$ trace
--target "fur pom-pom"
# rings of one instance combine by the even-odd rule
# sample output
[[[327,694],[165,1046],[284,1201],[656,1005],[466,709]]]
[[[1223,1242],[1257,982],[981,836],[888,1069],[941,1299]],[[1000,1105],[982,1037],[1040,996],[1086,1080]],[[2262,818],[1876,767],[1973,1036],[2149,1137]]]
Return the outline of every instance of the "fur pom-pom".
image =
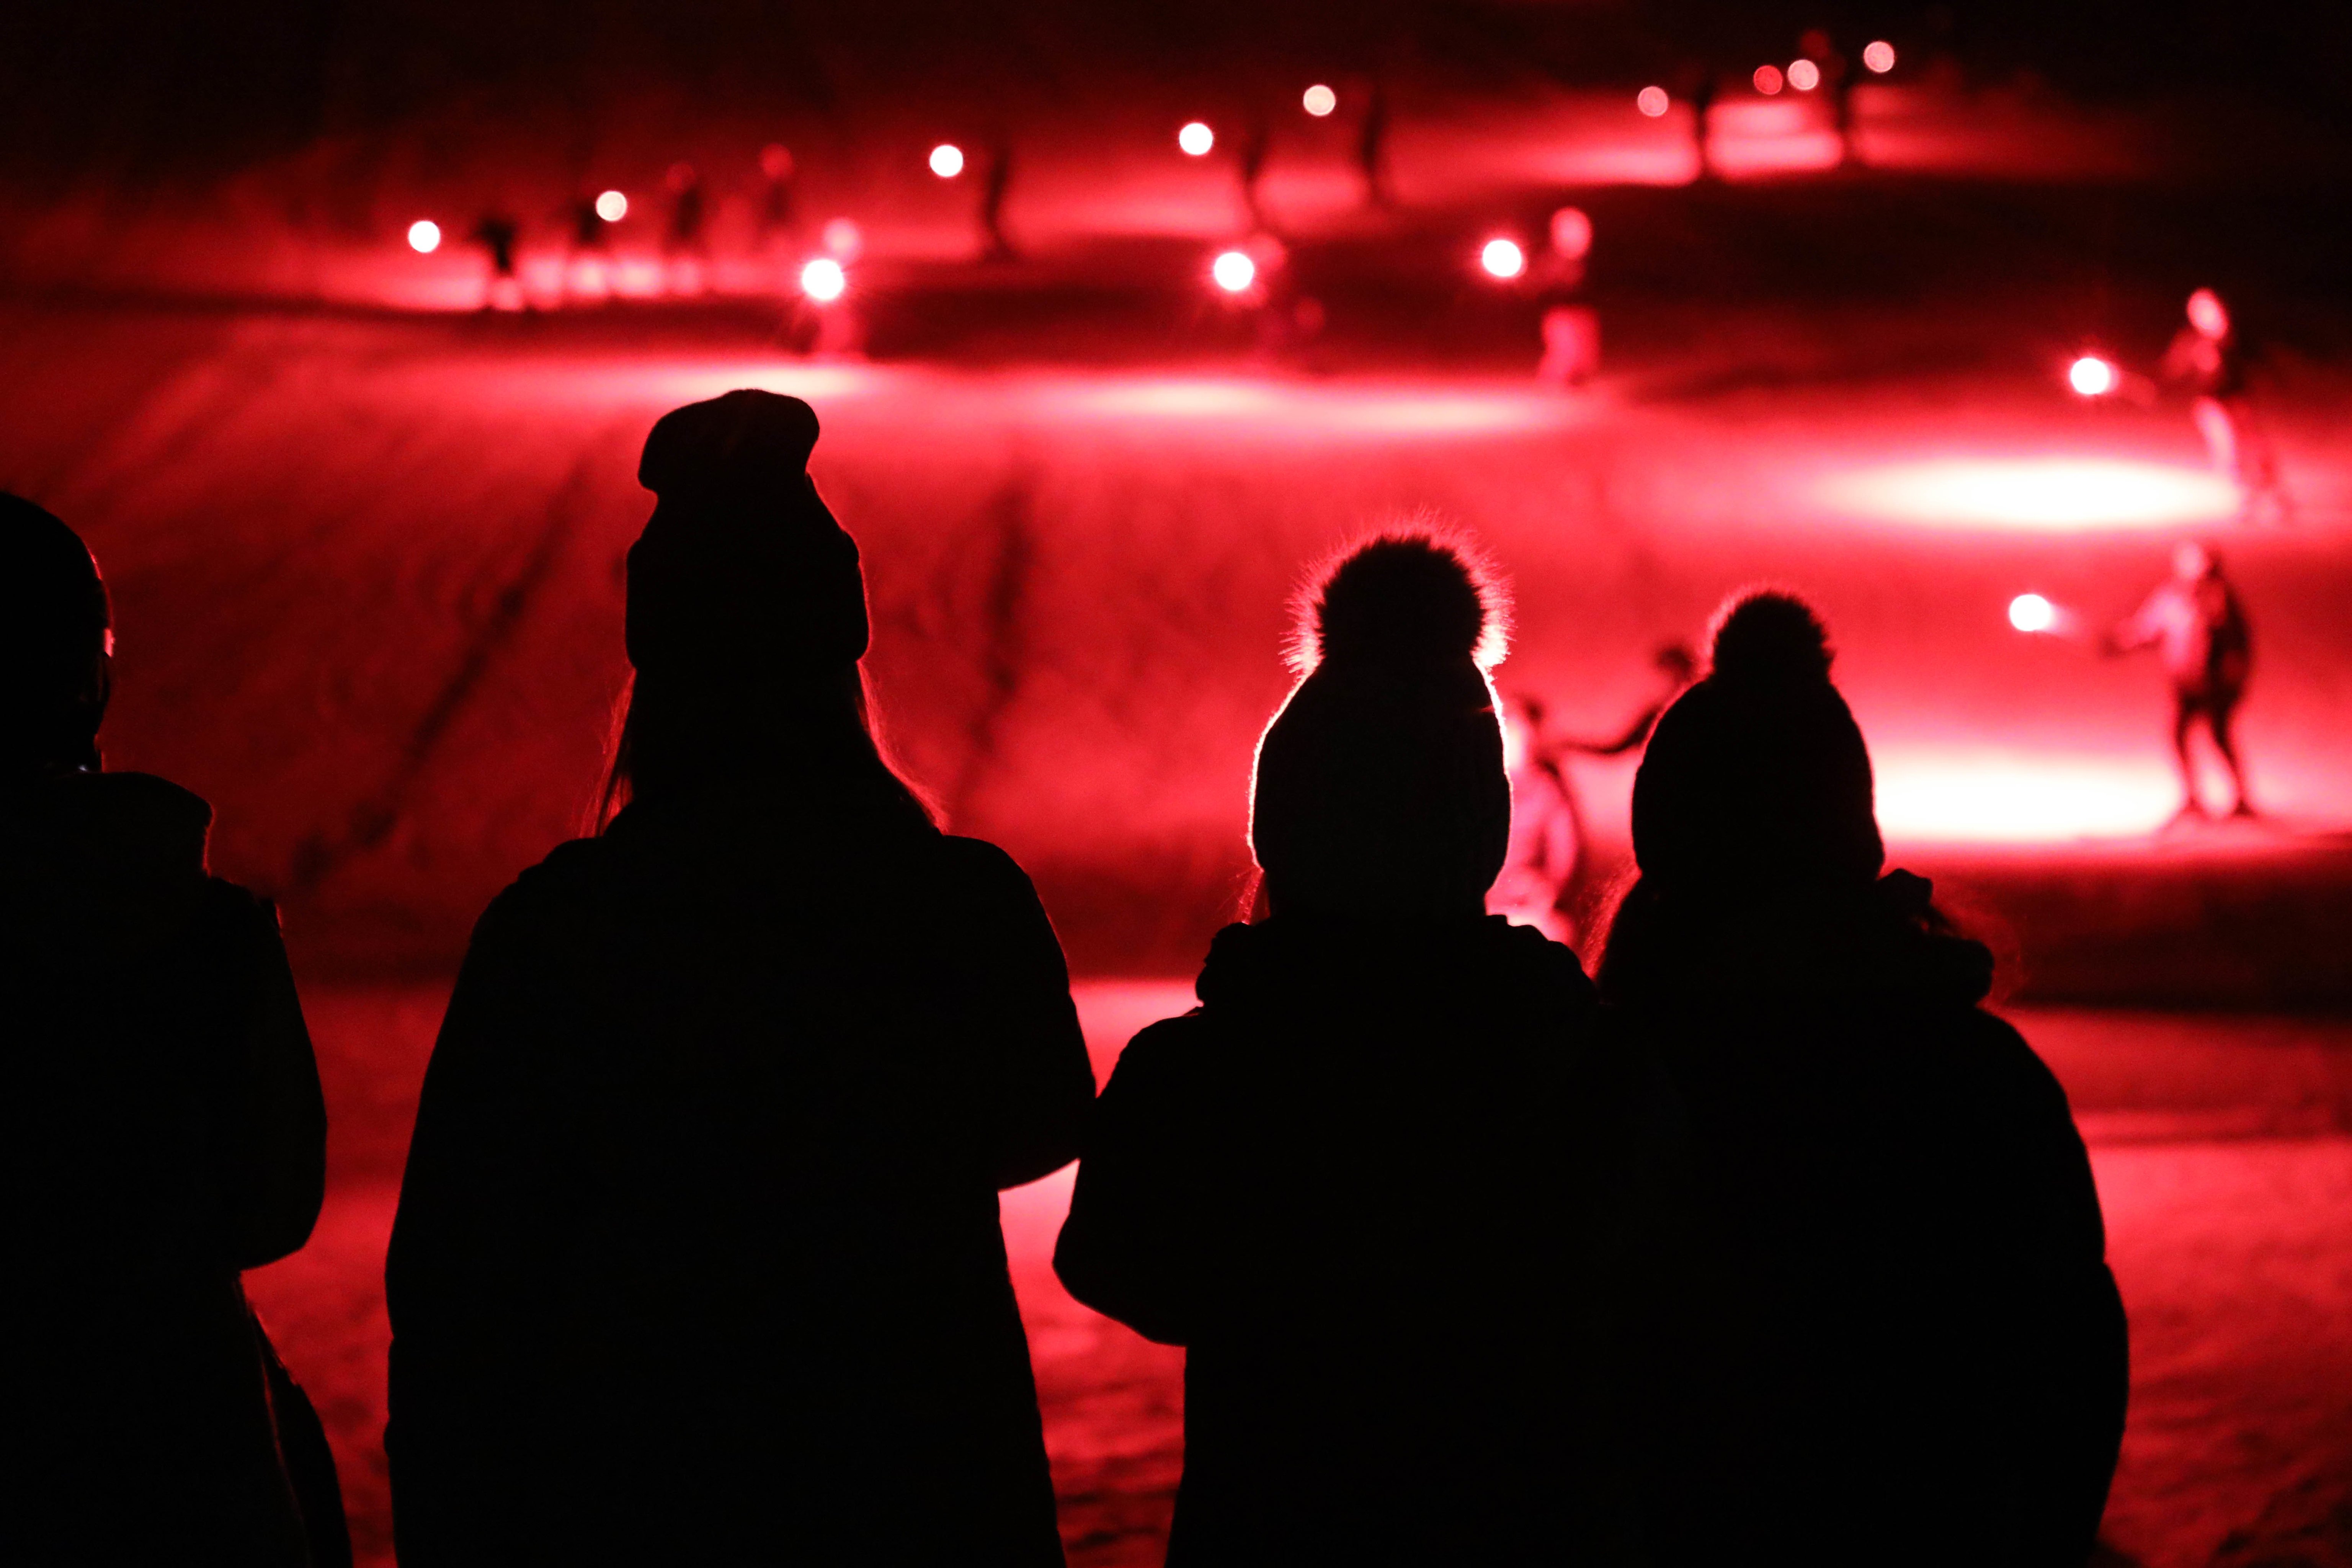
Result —
[[[1824,626],[1811,606],[1793,594],[1780,590],[1755,590],[1735,595],[1717,615],[1711,633],[1710,674],[1737,681],[1799,682],[1826,680],[1833,657]]]
[[[1444,663],[1467,657],[1484,669],[1500,663],[1508,650],[1507,592],[1482,552],[1465,539],[1433,529],[1415,527],[1381,533],[1350,546],[1328,568],[1316,574],[1299,602],[1298,624],[1291,652],[1292,662],[1303,675],[1327,658]]]

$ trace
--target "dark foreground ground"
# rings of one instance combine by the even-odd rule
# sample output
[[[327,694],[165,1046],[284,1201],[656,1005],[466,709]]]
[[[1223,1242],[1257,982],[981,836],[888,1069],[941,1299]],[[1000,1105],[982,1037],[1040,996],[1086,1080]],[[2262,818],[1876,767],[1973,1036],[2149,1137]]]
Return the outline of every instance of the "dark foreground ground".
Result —
[[[2182,1015],[2021,1010],[2016,1017],[2066,1083],[2093,1150],[2116,1272],[2133,1321],[2133,1394],[2124,1457],[2104,1531],[2110,1568],[2330,1568],[2352,1563],[2352,1023]],[[362,1563],[391,1562],[387,1487],[381,1442],[386,1342],[380,1276],[414,1098],[446,988],[423,985],[317,991],[310,1001],[337,1129],[332,1191],[317,1236],[301,1254],[249,1278],[250,1289],[290,1366],[317,1398],[335,1444]],[[1158,1563],[1181,1459],[1181,1352],[1150,1344],[1070,1300],[1050,1274],[1050,1250],[1069,1195],[1067,1170],[1003,1196],[1004,1228],[1039,1383],[1066,1537],[1074,1568]],[[1080,1009],[1100,1076],[1141,1024],[1190,1005],[1189,987],[1172,983],[1092,983],[1079,988]],[[874,1521],[878,1555],[891,1523]]]

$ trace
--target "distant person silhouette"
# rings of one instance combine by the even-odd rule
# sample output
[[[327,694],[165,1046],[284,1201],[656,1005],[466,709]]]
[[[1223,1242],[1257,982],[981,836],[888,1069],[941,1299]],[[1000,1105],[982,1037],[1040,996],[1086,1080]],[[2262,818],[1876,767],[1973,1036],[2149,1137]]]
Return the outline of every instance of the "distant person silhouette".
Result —
[[[0,495],[0,1241],[10,1268],[0,1311],[0,1562],[28,1564],[117,1563],[294,1565],[350,1560],[329,1463],[315,1555],[277,1433],[298,1423],[290,1384],[275,1419],[268,1356],[238,1277],[302,1247],[323,1201],[325,1117],[315,1062],[272,907],[205,869],[210,806],[191,793],[151,774],[103,772],[97,739],[112,688],[110,600],[92,555],[67,525],[26,500]]]
[[[2215,468],[2240,486],[2242,519],[2251,522],[2266,514],[2281,524],[2293,521],[2294,505],[2280,478],[2275,453],[2254,411],[2250,398],[2249,372],[2257,355],[2217,292],[2202,287],[2191,292],[2185,308],[2186,321],[2168,347],[2161,366],[2168,378],[2186,384],[2192,395],[2192,417],[2210,454]]]
[[[2099,1197],[2062,1088],[2013,1028],[1980,1008],[1993,968],[1985,948],[1950,934],[1921,878],[1885,874],[1864,741],[1831,679],[1826,634],[1801,601],[1769,592],[1741,598],[1717,625],[1709,675],[1670,707],[1652,736],[1633,790],[1633,829],[1640,878],[1618,910],[1600,969],[1601,990],[1628,1037],[1664,1053],[1688,1111],[1753,1360],[1725,1394],[1763,1425],[1744,1478],[1756,1488],[1755,1538],[1733,1560],[1845,1565],[2082,1565],[2092,1550],[2123,1431],[2127,1363],[2125,1317],[2105,1262]],[[1688,1477],[1702,1500],[1733,1477]]]
[[[793,155],[783,143],[770,143],[763,147],[759,157],[760,181],[756,235],[763,251],[790,247],[797,240],[796,164]]]
[[[991,140],[978,217],[985,260],[1003,262],[1016,259],[1018,254],[1003,229],[1003,208],[1011,187],[1014,165],[1011,137],[1001,135]]]
[[[635,671],[601,836],[563,845],[495,900],[478,923],[429,1067],[392,1241],[386,1284],[393,1331],[388,1435],[398,1553],[407,1567],[454,1563],[1059,1564],[1062,1556],[1034,1384],[999,1228],[996,1194],[1068,1162],[1094,1088],[1058,943],[1025,876],[993,846],[944,835],[876,746],[859,665],[869,632],[858,552],[803,472],[819,426],[801,400],[741,390],[666,415],[647,438],[638,477],[659,499],[627,562],[626,649]]]
[[[1703,180],[1714,179],[1717,174],[1713,156],[1711,111],[1720,90],[1717,75],[1712,66],[1702,66],[1696,68],[1688,95],[1692,114],[1692,136],[1696,163],[1696,178]]]
[[[517,267],[517,248],[520,232],[516,219],[502,210],[493,209],[483,214],[470,234],[474,242],[481,247],[489,264],[482,307],[486,310],[515,310],[526,308],[528,302],[521,291]]]
[[[1386,210],[1395,204],[1391,174],[1389,140],[1391,125],[1389,101],[1382,81],[1376,77],[1370,81],[1365,91],[1365,108],[1359,122],[1355,147],[1356,160],[1369,205]]]
[[[681,160],[673,163],[665,175],[665,185],[671,199],[663,238],[663,257],[671,291],[695,294],[703,289],[711,255],[706,234],[708,212],[703,184],[698,172],[690,161]]]
[[[1450,544],[1406,533],[1366,542],[1323,580],[1302,622],[1310,667],[1265,731],[1258,750],[1250,833],[1272,913],[1218,933],[1198,982],[1199,1008],[1136,1037],[1097,1106],[1055,1265],[1073,1295],[1157,1341],[1187,1346],[1184,1466],[1168,1559],[1171,1565],[1617,1563],[1641,1561],[1634,1478],[1651,1430],[1676,1404],[1658,1395],[1632,1324],[1664,1321],[1646,1300],[1650,1248],[1668,1249],[1674,1110],[1662,1079],[1598,1048],[1594,994],[1571,951],[1481,910],[1511,826],[1501,736],[1483,667],[1499,654],[1493,594]]]
[[[2233,734],[2233,718],[2244,695],[2251,670],[2252,641],[2249,622],[2215,552],[2194,541],[2184,541],[2175,548],[2172,574],[2152,591],[2137,612],[2107,635],[2102,647],[2110,656],[2156,647],[2171,686],[2174,702],[2173,749],[2183,794],[2173,822],[2206,817],[2190,743],[2194,728],[2201,721],[2231,775],[2234,795],[2231,816],[2248,818],[2255,815]]]

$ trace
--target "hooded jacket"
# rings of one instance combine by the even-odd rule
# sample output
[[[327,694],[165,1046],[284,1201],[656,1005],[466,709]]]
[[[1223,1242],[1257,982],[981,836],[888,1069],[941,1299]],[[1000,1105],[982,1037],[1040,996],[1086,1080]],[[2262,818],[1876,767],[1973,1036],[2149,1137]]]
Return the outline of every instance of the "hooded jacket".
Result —
[[[387,1266],[393,1342],[387,1445],[403,1563],[867,1563],[942,1568],[1056,1565],[1062,1558],[1032,1375],[999,1229],[996,1192],[1066,1163],[1094,1088],[1058,943],[1026,878],[1002,851],[869,806],[709,789],[630,805],[601,837],[565,845],[496,900],[478,926],[428,1070]]]
[[[1158,1341],[1187,1346],[1185,1463],[1169,1557],[1171,1564],[1617,1563],[1640,1560],[1629,1479],[1645,1407],[1644,1366],[1631,1330],[1667,1224],[1675,1113],[1658,1079],[1597,1047],[1594,994],[1571,952],[1496,917],[1362,923],[1291,914],[1221,932],[1198,982],[1199,1008],[1136,1037],[1097,1104],[1055,1265],[1073,1295]]]
[[[314,1059],[273,911],[265,901],[205,871],[209,806],[164,780],[134,773],[72,773],[0,795],[0,1251],[11,1271],[0,1309],[0,1561],[28,1563],[110,1562],[296,1564],[309,1560],[300,1519],[278,1451],[260,1352],[238,1275],[299,1249],[314,1225],[323,1196],[325,1117]]]
[[[1664,1057],[1683,1098],[1745,1353],[1720,1405],[1726,1418],[1750,1425],[1757,1510],[1743,1556],[1856,1568],[1895,1561],[1957,1568],[1990,1563],[2078,1568],[2091,1552],[2120,1444],[2127,1384],[2126,1333],[2088,1159],[2060,1085],[2014,1029],[1982,1009],[1992,964],[1982,946],[1937,932],[1923,879],[1895,871],[1851,899],[1798,899],[1743,912],[1636,888],[1612,934],[1601,984],[1626,1037]],[[1727,1478],[1701,1468],[1683,1479],[1693,1499],[1720,1490]]]

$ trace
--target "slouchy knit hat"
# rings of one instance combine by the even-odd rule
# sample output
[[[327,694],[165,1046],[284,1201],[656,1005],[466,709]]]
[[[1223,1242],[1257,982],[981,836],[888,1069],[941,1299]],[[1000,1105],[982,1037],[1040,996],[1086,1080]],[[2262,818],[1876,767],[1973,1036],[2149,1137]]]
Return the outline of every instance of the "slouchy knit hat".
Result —
[[[1676,700],[1658,722],[1636,777],[1632,805],[1635,857],[1644,877],[1663,886],[1757,890],[1777,886],[1811,890],[1869,884],[1884,866],[1884,849],[1874,817],[1873,772],[1864,738],[1829,675],[1832,654],[1821,621],[1805,603],[1786,594],[1762,591],[1739,597],[1721,615],[1713,637],[1709,674]]]
[[[814,411],[801,399],[754,390],[739,390],[672,411],[656,424],[644,448],[638,478],[658,499],[652,516],[627,556],[626,649],[641,674],[826,669],[856,661],[868,647],[869,628],[857,548],[820,499],[804,468],[820,432]]]
[[[13,494],[0,494],[0,749],[45,758],[68,759],[90,752],[105,707],[106,683],[91,679],[98,660],[111,650],[110,607],[102,576],[91,552],[74,531],[43,508]]]
[[[1305,674],[1260,739],[1253,787],[1251,845],[1276,902],[1343,911],[1421,914],[1477,906],[1504,863],[1511,806],[1495,698],[1485,671],[1503,652],[1506,616],[1500,591],[1465,548],[1427,534],[1408,532],[1377,537],[1353,550],[1304,598],[1296,654]]]

